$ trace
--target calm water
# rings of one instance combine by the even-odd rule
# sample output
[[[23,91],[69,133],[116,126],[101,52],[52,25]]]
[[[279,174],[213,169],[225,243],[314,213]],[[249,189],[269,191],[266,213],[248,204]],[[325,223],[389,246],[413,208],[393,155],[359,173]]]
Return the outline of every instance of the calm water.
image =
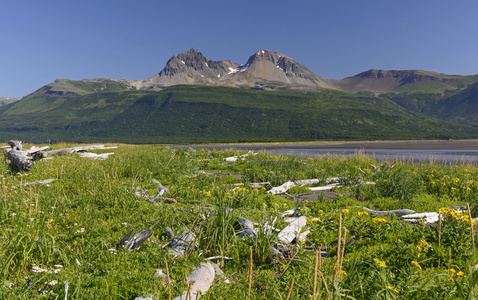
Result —
[[[471,162],[478,163],[478,145],[471,145],[467,146],[461,145],[457,148],[449,147],[445,148],[442,146],[437,147],[429,146],[425,149],[421,148],[420,149],[412,147],[408,148],[404,147],[398,148],[370,148],[360,147],[314,148],[274,148],[264,150],[268,153],[276,155],[294,155],[302,157],[314,157],[322,155],[353,156],[359,153],[370,156],[379,160],[392,160],[397,159],[401,160],[422,161],[451,162]]]

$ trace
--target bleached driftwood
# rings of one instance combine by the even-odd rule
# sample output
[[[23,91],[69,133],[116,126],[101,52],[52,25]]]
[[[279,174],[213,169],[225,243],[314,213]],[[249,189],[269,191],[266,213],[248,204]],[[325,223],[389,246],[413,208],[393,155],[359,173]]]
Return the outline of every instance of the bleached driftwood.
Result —
[[[16,140],[11,140],[7,143],[11,146],[11,150],[22,151],[23,149],[22,145],[20,144],[23,142]]]
[[[240,159],[243,160],[248,156],[251,155],[256,155],[259,153],[254,153],[253,151],[249,151],[248,153],[242,155],[229,157],[225,158],[224,157],[224,161],[229,162],[234,162]]]
[[[291,216],[300,212],[300,209],[298,208],[293,208],[295,209],[288,210],[278,214],[281,215],[283,217]]]
[[[170,227],[165,227],[165,234],[168,238],[173,239],[175,237],[174,233]]]
[[[193,232],[186,229],[178,236],[174,238],[171,242],[164,246],[166,247],[170,247],[171,248],[170,253],[175,256],[183,256],[187,255],[192,252],[195,248],[197,243],[196,238],[196,236]]]
[[[7,153],[7,162],[12,165],[22,170],[31,171],[36,160],[46,159],[56,155],[65,155],[77,152],[80,152],[82,157],[85,157],[104,160],[114,153],[105,153],[99,154],[86,152],[89,150],[106,149],[113,149],[117,148],[116,146],[106,147],[103,145],[95,145],[76,147],[45,151],[51,147],[47,146],[42,147],[32,146],[29,150],[24,150],[20,141],[16,140],[9,140],[9,144],[11,148]],[[9,148],[4,146],[3,149]]]
[[[319,191],[330,190],[334,188],[342,186],[338,183],[334,183],[329,185],[314,187],[309,187],[308,189],[312,191]]]
[[[304,216],[302,216],[293,221],[288,225],[278,234],[278,238],[280,242],[286,243],[290,243],[299,235],[302,228],[304,226],[307,224],[307,218]]]
[[[26,171],[31,171],[33,167],[33,163],[32,162],[28,156],[28,153],[24,151],[12,149],[7,154],[7,158],[10,164],[17,167],[19,169]]]
[[[241,217],[239,217],[238,220],[242,228],[242,231],[237,235],[241,238],[245,236],[246,236],[252,239],[253,240],[255,240],[256,232],[256,231],[254,228],[254,224],[249,220],[245,218]]]
[[[180,296],[175,297],[174,300],[199,299],[200,295],[208,291],[212,284],[214,280],[215,275],[215,271],[213,267],[210,263],[201,263],[199,267],[192,270],[190,274],[187,279],[188,283],[192,283],[188,290]]]
[[[36,184],[48,184],[52,182],[56,181],[56,179],[46,179],[44,180],[37,181],[31,182],[27,182],[22,185],[26,186]]]
[[[115,153],[105,153],[99,154],[88,152],[81,152],[80,155],[80,157],[92,158],[93,159],[103,160],[107,159],[109,155],[113,155]]]
[[[51,147],[47,146],[42,147],[32,146],[30,149],[26,150],[24,150],[30,154],[34,154],[39,152],[43,152],[43,151],[48,149]]]
[[[261,189],[262,187],[266,187],[271,186],[270,182],[259,182],[257,183],[248,183],[249,187],[257,189]],[[239,183],[235,184],[230,185],[234,188],[244,187],[243,186],[245,185],[242,183]]]
[[[419,220],[423,220],[426,223],[433,223],[438,222],[439,218],[439,214],[436,212],[430,212],[426,213],[418,213],[400,216],[403,217],[401,218],[408,222],[415,222]]]
[[[129,250],[138,250],[140,245],[155,233],[151,232],[152,228],[148,228],[148,229],[141,231],[134,236],[134,237],[130,239],[131,235],[134,233],[134,229],[132,230],[128,233],[121,239],[117,245],[117,248],[122,247],[120,246],[124,247]]]
[[[395,215],[400,217],[406,215],[415,213],[415,211],[408,209],[403,209],[384,211],[377,211],[369,209],[370,208],[362,207],[371,214],[373,215],[390,216]]]
[[[308,235],[311,231],[309,230],[307,230],[299,234],[298,238],[300,239],[298,240],[306,240],[306,239]]]
[[[295,183],[290,181],[288,181],[286,182],[280,186],[276,187],[274,187],[270,190],[266,192],[268,193],[272,193],[270,194],[278,195],[285,194],[288,190],[294,186],[295,186]]]
[[[117,149],[117,146],[114,146],[106,147],[103,145],[89,145],[87,146],[83,146],[68,148],[76,152],[86,152],[90,150],[100,150],[113,149]]]
[[[341,187],[341,185],[337,182],[341,179],[337,177],[329,178],[324,180],[322,179],[309,179],[299,180],[292,182],[290,181],[286,182],[280,186],[274,187],[266,193],[271,193],[277,195],[281,195],[286,194],[289,189],[297,185],[302,186],[310,184],[317,184],[325,181],[328,185],[316,187],[307,187],[312,191],[319,191],[328,190],[332,189],[336,187]]]
[[[64,149],[59,149],[47,151],[44,152],[48,155],[47,156],[65,155],[73,154],[74,150],[70,148],[62,148]]]

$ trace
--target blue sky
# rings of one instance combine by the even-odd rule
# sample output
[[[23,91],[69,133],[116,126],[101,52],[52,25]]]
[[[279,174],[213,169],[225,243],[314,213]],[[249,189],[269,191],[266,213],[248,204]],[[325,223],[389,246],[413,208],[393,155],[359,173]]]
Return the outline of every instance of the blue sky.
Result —
[[[75,79],[96,78],[142,79],[153,76],[162,69],[170,57],[194,47],[211,60],[229,59],[238,63],[245,63],[250,55],[261,49],[280,52],[298,61],[320,76],[332,79],[348,77],[369,69],[417,69],[463,75],[478,74],[478,0],[443,1],[439,0],[305,0],[287,1],[171,0],[141,0],[135,1],[113,0],[0,0],[0,96],[20,98],[59,78]]]

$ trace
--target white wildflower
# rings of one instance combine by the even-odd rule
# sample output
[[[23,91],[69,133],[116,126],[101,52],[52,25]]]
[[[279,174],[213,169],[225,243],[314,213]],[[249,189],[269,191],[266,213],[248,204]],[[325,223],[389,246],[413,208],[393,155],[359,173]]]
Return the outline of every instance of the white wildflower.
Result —
[[[49,271],[47,269],[43,269],[35,265],[33,265],[32,270],[32,272],[39,273],[45,272]]]
[[[58,281],[56,280],[52,280],[52,281],[47,284],[51,286],[58,284]]]

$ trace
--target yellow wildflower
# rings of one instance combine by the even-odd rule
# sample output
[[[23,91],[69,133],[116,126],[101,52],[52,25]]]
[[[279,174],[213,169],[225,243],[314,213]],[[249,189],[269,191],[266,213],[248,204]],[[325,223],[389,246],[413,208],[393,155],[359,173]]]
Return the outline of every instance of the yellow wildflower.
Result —
[[[342,211],[340,212],[345,213],[350,213],[350,210],[348,209],[342,209]]]
[[[340,272],[340,276],[341,275],[347,276],[347,274],[345,270],[341,270]]]
[[[387,289],[396,293],[399,293],[399,291],[394,287],[390,285],[389,286],[388,284]]]
[[[378,267],[386,268],[387,266],[385,262],[386,261],[383,261],[377,258],[374,258],[374,261],[380,266]]]
[[[415,266],[420,269],[422,269],[422,268],[419,263],[415,261],[411,261],[411,263]]]
[[[321,220],[319,219],[321,218],[312,218],[314,219],[310,219],[306,222],[311,223],[316,222]]]
[[[380,223],[384,223],[387,221],[383,218],[373,218],[372,220],[372,224]]]

